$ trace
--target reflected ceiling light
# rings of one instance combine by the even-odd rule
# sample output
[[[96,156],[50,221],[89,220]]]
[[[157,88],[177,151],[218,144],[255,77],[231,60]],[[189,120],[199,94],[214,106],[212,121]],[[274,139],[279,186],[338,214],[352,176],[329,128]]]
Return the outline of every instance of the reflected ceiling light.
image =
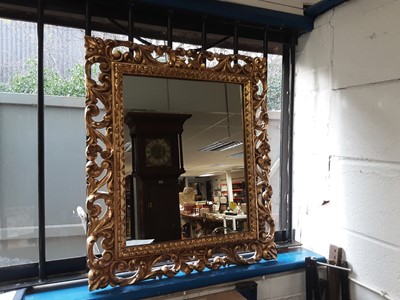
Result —
[[[239,146],[243,144],[243,142],[239,141],[219,141],[208,145],[198,150],[199,151],[207,152],[210,151],[223,151]]]
[[[124,152],[131,152],[132,150],[132,143],[130,142],[128,142],[124,144]]]
[[[235,166],[231,169],[234,170],[243,170],[244,168],[244,166]]]
[[[208,173],[207,174],[203,174],[198,176],[199,177],[210,177],[215,175],[216,174]]]
[[[227,165],[220,163],[215,164],[208,167],[212,168],[218,168],[226,166]]]
[[[241,158],[245,155],[244,154],[243,152],[237,152],[239,153],[235,153],[227,156],[227,157],[236,158]]]

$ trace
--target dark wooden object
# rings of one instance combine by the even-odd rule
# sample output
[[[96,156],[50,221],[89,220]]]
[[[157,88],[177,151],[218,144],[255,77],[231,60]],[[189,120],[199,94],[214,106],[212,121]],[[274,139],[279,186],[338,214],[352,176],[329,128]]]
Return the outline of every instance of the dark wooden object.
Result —
[[[349,300],[350,298],[348,276],[349,271],[341,269],[335,268],[335,266],[340,267],[348,268],[347,262],[342,260],[343,249],[331,244],[329,255],[329,264],[324,266],[327,275],[325,280],[319,277],[318,266],[318,262],[314,259],[310,257],[306,258],[305,262],[306,266],[306,300]]]
[[[327,268],[328,287],[328,291],[327,300],[339,300],[340,298],[340,276],[341,270],[340,270],[333,268]],[[329,254],[329,259],[328,257],[329,264],[338,266],[340,264],[342,257],[342,249],[336,246],[332,245],[330,245]]]
[[[342,270],[340,276],[341,292],[342,300],[346,300],[350,299],[349,279],[349,273],[350,272]],[[341,267],[348,268],[348,264],[347,261],[342,261],[340,264]]]
[[[311,258],[312,257],[307,257],[305,260],[306,274],[306,299],[309,300],[321,300],[320,280],[319,278],[317,266],[317,261]]]
[[[133,237],[137,239],[153,239],[157,242],[176,240],[181,238],[178,177],[185,172],[183,161],[182,141],[183,123],[192,116],[188,114],[128,112],[125,118],[125,123],[129,126],[132,143],[132,154],[134,190],[133,194],[134,220],[135,231]]]

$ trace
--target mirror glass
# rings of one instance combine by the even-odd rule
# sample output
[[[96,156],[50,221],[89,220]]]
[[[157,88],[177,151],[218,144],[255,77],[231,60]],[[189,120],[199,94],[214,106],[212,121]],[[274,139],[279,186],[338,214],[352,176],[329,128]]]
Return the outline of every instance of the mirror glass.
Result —
[[[123,75],[124,112],[126,117],[130,113],[151,113],[153,128],[150,132],[138,134],[157,138],[143,149],[149,156],[153,150],[153,174],[143,176],[135,170],[135,164],[146,164],[145,160],[135,159],[140,157],[141,148],[136,146],[131,134],[136,135],[135,130],[126,124],[124,128],[125,144],[125,166],[127,213],[127,245],[129,246],[183,239],[197,238],[209,235],[231,234],[248,230],[248,224],[243,145],[242,85],[230,83]],[[183,123],[181,160],[185,170],[171,182],[167,180],[157,183],[170,176],[158,176],[158,171],[164,162],[162,156],[176,155],[180,153],[164,153],[162,138],[163,119],[158,117],[167,114],[186,114],[190,116]],[[145,188],[153,181],[152,196],[146,195]],[[164,191],[176,190],[174,195]]]

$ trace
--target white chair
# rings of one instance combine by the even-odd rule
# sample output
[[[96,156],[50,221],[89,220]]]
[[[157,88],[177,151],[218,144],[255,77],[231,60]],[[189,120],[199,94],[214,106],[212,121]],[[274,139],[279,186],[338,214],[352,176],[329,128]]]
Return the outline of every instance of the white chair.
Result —
[[[84,230],[85,236],[87,232],[87,228],[88,220],[87,215],[83,208],[81,206],[77,206],[77,210],[76,208],[77,213],[81,220],[82,225]],[[101,253],[99,248],[98,247],[96,243],[94,245],[94,254],[96,255]]]

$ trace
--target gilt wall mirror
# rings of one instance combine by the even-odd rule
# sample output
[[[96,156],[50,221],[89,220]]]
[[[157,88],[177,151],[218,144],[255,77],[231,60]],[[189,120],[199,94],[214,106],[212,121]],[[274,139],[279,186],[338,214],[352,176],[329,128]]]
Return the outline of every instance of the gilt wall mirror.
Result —
[[[271,189],[268,179],[270,164],[267,130],[268,118],[266,107],[266,70],[265,59],[236,55],[226,55],[181,49],[172,50],[164,46],[145,46],[129,42],[86,37],[86,80],[87,176],[87,209],[88,217],[87,246],[90,290],[119,285],[127,285],[151,278],[173,277],[179,272],[189,273],[234,264],[251,264],[263,259],[275,259],[277,254],[274,239],[274,222],[271,215]],[[222,149],[227,151],[204,151],[210,147]],[[215,142],[227,142],[217,146]]]

